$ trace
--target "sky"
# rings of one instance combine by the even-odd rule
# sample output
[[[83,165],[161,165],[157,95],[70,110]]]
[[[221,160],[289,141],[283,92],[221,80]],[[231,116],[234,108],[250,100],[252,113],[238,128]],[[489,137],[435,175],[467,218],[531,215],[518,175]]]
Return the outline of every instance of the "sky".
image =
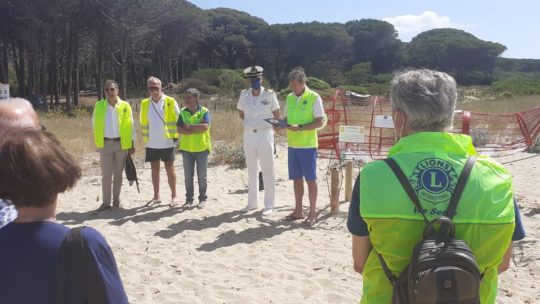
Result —
[[[264,1],[236,0],[187,0],[197,6],[204,9],[223,7],[239,10],[263,19],[269,24],[319,21],[324,23],[337,22],[344,23],[351,20],[370,19],[384,20],[392,24],[398,32],[398,39],[408,43],[413,37],[422,32],[430,29],[447,27],[460,29],[470,33],[483,40],[501,43],[508,48],[501,57],[512,58],[523,58],[540,59],[540,0],[452,0],[334,0],[268,0]]]

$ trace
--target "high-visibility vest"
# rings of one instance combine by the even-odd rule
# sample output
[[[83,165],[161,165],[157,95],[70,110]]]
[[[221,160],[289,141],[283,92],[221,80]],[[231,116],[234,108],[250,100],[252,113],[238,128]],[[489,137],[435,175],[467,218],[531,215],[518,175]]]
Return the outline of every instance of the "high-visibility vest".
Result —
[[[164,121],[163,131],[165,136],[170,139],[178,138],[176,123],[178,119],[178,115],[176,114],[175,107],[176,102],[174,98],[167,96],[165,96],[164,105],[164,114],[162,118]],[[143,140],[145,143],[148,142],[149,131],[148,118],[148,112],[150,101],[148,98],[142,100],[141,103],[140,121],[142,132]]]
[[[132,109],[128,103],[118,98],[115,108],[118,114],[118,121],[120,140],[122,149],[128,149],[132,148],[133,141],[132,134],[133,129],[132,114]],[[105,120],[108,102],[104,99],[97,102],[94,108],[94,112],[93,116],[94,122],[93,121],[94,129],[94,139],[95,145],[99,148],[104,148]]]
[[[210,128],[209,126],[208,129],[202,133],[188,134],[181,134],[180,145],[179,149],[183,151],[194,152],[211,151]],[[208,113],[208,109],[200,105],[196,112],[192,115],[187,107],[182,108],[180,112],[180,116],[185,124],[200,124],[206,113]]]
[[[311,90],[306,86],[304,92],[297,103],[297,98],[294,92],[289,94],[286,99],[287,113],[287,123],[290,125],[305,125],[313,122],[315,119],[313,111],[313,106],[319,96],[317,93]],[[318,148],[317,129],[311,130],[303,130],[294,132],[287,129],[287,134],[288,146],[294,148]]]
[[[365,166],[360,173],[360,213],[367,225],[370,240],[373,246],[364,267],[363,276],[363,295],[361,303],[391,303],[392,286],[382,268],[375,251],[381,254],[394,275],[398,276],[410,261],[414,245],[421,240],[424,222],[420,212],[415,207],[390,168],[382,161],[375,161]],[[515,221],[511,176],[506,169],[496,162],[486,157],[479,157],[472,170],[457,208],[457,213],[453,219],[456,227],[456,238],[463,240],[468,244],[476,257],[480,272],[484,274],[480,288],[481,303],[494,303],[497,292],[498,266],[511,242]],[[469,136],[438,132],[421,132],[404,137],[390,150],[389,157],[395,159],[413,186],[429,221],[445,214],[457,180],[469,155],[477,155]]]

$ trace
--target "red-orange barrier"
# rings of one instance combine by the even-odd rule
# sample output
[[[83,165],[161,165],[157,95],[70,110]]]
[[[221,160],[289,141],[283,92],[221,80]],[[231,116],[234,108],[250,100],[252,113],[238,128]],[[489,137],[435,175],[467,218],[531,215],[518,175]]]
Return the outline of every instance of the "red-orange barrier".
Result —
[[[390,125],[377,125],[378,121],[391,121],[391,109],[389,99],[378,96],[364,96],[340,90],[336,90],[332,97],[323,98],[323,104],[328,118],[328,122],[325,128],[319,131],[319,154],[320,158],[337,159],[360,159],[365,160],[385,158],[390,148],[395,142],[394,128]],[[478,151],[482,153],[513,150],[523,150],[532,147],[540,134],[540,108],[529,110],[512,114],[492,114],[456,110],[453,127],[449,132],[462,133],[470,135]],[[359,143],[344,143],[339,141],[339,129],[340,125],[351,125],[364,127],[363,142]]]

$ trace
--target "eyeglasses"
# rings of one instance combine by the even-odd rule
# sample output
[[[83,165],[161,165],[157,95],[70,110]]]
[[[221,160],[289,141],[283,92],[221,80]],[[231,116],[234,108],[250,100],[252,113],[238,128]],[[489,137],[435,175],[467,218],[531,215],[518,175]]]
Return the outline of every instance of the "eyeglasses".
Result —
[[[153,91],[159,91],[160,88],[158,87],[148,87],[148,90]]]
[[[114,91],[117,89],[113,88],[106,88],[105,91]]]

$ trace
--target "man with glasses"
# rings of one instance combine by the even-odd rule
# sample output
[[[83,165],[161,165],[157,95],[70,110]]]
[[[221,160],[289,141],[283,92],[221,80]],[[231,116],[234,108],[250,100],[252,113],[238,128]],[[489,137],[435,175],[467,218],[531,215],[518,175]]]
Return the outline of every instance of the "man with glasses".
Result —
[[[267,89],[262,86],[263,76],[263,68],[259,66],[250,66],[244,70],[244,75],[249,82],[250,88],[246,89],[241,92],[237,106],[240,117],[243,121],[244,130],[243,143],[248,172],[248,200],[247,204],[240,212],[245,213],[258,208],[258,189],[257,185],[259,168],[259,164],[262,170],[264,190],[264,202],[265,208],[262,214],[267,215],[271,214],[273,210],[276,196],[275,189],[274,146],[274,132],[272,126],[263,119],[272,118],[280,119],[280,107],[277,98],[276,93],[272,90]]]
[[[133,123],[133,119],[132,110],[128,102],[121,100],[118,96],[118,84],[113,80],[106,80],[104,87],[106,99],[101,100],[97,102],[94,108],[93,117],[92,121],[93,125],[94,141],[100,155],[100,165],[102,173],[102,194],[103,202],[96,211],[103,211],[111,208],[111,182],[112,184],[112,205],[116,208],[120,208],[120,195],[122,183],[123,172],[127,155],[135,152],[134,144],[135,134]]]
[[[14,131],[22,129],[31,128],[39,129],[40,127],[38,117],[30,102],[24,99],[18,98],[9,99],[0,101],[0,147],[2,144],[2,139],[8,131]],[[1,199],[0,200],[0,228],[13,221],[17,216],[17,209],[10,203]]]
[[[157,204],[161,202],[160,195],[160,161],[164,161],[165,170],[167,174],[168,183],[171,190],[171,201],[170,206],[174,207],[179,204],[177,199],[176,190],[176,175],[174,169],[174,162],[175,146],[177,145],[178,137],[176,126],[180,111],[176,100],[164,94],[161,80],[155,77],[150,77],[147,81],[147,88],[151,96],[141,101],[140,121],[142,130],[143,140],[146,146],[146,154],[145,161],[151,163],[152,181],[154,196],[146,205]]]
[[[207,108],[200,105],[199,102],[200,92],[194,88],[190,88],[185,91],[184,99],[185,105],[182,109],[177,124],[178,133],[181,134],[180,149],[183,159],[186,195],[185,206],[192,206],[194,199],[194,170],[196,164],[199,192],[198,200],[199,200],[198,208],[204,208],[207,200],[207,169],[208,155],[211,149],[210,132],[209,124],[210,120],[209,112]]]

